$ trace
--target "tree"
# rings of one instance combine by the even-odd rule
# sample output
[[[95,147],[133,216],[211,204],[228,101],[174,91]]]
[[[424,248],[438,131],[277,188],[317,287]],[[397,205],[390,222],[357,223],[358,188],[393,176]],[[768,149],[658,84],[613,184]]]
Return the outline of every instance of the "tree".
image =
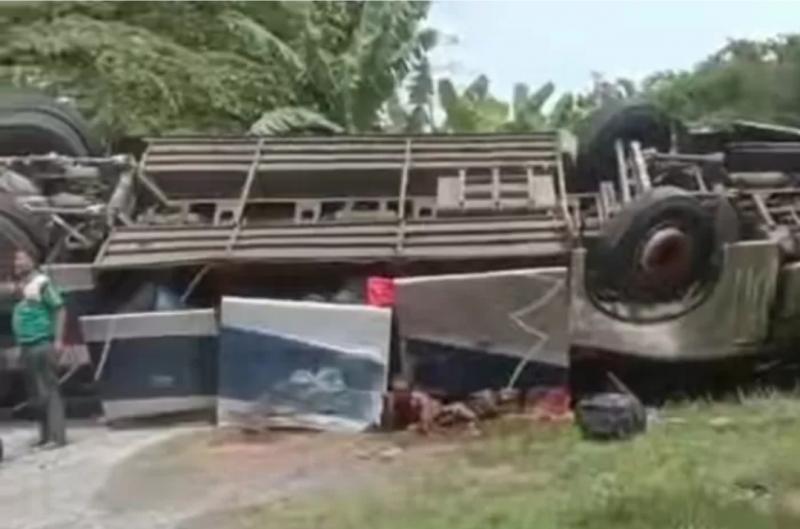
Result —
[[[489,79],[484,75],[479,75],[460,95],[450,80],[441,78],[438,83],[438,90],[439,102],[445,113],[446,117],[441,129],[447,132],[490,132],[498,130],[506,121],[509,113],[509,105],[493,97],[489,91]]]
[[[645,96],[660,105],[669,113],[687,120],[727,120],[739,118],[768,121],[793,125],[800,125],[800,36],[792,35],[762,41],[734,40],[689,71],[677,71],[657,72],[642,82]]]
[[[260,130],[288,130],[307,122],[335,123],[347,130],[369,130],[377,126],[380,110],[406,77],[413,63],[423,61],[430,38],[419,28],[429,5],[425,2],[107,2],[5,3],[0,20],[0,29],[5,37],[0,45],[0,80],[19,86],[28,86],[73,99],[95,124],[110,135],[167,133],[171,131],[242,132],[258,120]]]
[[[522,82],[515,85],[511,110],[512,114],[511,119],[504,124],[500,129],[510,132],[526,132],[546,129],[551,127],[543,108],[555,91],[555,85],[551,82],[547,82],[531,94],[528,86]]]

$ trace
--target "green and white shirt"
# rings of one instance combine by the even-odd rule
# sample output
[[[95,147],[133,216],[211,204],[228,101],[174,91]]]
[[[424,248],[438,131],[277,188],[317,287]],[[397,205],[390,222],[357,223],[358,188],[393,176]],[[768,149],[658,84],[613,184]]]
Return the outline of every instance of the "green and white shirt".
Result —
[[[29,276],[22,289],[22,298],[14,307],[12,317],[12,327],[16,342],[20,345],[33,345],[46,341],[52,341],[55,335],[56,315],[64,304],[61,294],[51,281],[49,277],[42,272],[36,271]]]

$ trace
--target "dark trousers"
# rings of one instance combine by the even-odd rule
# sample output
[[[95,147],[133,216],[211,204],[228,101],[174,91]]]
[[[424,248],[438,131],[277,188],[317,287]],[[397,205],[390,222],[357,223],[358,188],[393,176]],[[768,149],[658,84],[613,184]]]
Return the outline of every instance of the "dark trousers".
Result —
[[[31,345],[22,347],[21,356],[26,373],[29,401],[39,425],[40,442],[45,443],[51,441],[62,446],[66,441],[65,410],[59,387],[55,351],[52,343],[46,341]]]

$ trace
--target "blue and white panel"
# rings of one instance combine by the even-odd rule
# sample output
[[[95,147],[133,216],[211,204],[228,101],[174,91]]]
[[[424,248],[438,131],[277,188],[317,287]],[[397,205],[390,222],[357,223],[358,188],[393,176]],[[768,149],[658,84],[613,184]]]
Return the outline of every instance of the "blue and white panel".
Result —
[[[391,324],[391,310],[360,305],[347,305],[311,302],[227,297],[222,300],[220,338],[218,420],[220,424],[250,427],[293,427],[343,431],[361,431],[379,422],[382,409],[382,394],[386,388]]]
[[[214,411],[216,399],[217,365],[217,323],[214,310],[208,309],[89,316],[81,317],[84,338],[88,344],[93,363],[100,372],[99,391],[105,416],[111,420],[135,418],[194,411]]]

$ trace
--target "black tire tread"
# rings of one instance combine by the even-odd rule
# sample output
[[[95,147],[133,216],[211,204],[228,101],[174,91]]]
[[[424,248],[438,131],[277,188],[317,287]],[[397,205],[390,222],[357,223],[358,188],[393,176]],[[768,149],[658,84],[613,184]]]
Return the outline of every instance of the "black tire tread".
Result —
[[[4,193],[0,193],[0,216],[9,220],[28,238],[38,251],[41,258],[47,246],[46,230],[36,219],[32,214],[21,207],[12,196]]]
[[[59,128],[66,127],[72,130],[73,137],[77,136],[82,146],[83,154],[71,153],[61,153],[74,156],[102,156],[105,152],[102,142],[92,131],[90,126],[77,110],[60,103],[51,97],[37,92],[17,90],[2,90],[0,94],[0,116],[11,116],[22,112],[38,114],[43,122],[58,122],[63,125]]]
[[[655,147],[661,150],[667,150],[671,144],[673,126],[677,126],[679,133],[682,127],[654,105],[639,100],[610,104],[596,111],[588,119],[585,127],[578,136],[577,166],[575,188],[579,191],[592,191],[597,189],[601,180],[616,180],[616,166],[615,143],[616,139],[639,140],[645,147]]]
[[[650,231],[661,223],[679,221],[685,231],[694,240],[693,247],[700,250],[693,255],[692,276],[695,280],[705,280],[713,270],[713,260],[722,243],[714,217],[694,197],[677,188],[661,187],[641,196],[611,219],[601,230],[601,234],[589,253],[588,260],[589,269],[596,274],[596,284],[607,286],[617,291],[624,291],[636,272],[638,247]]]

